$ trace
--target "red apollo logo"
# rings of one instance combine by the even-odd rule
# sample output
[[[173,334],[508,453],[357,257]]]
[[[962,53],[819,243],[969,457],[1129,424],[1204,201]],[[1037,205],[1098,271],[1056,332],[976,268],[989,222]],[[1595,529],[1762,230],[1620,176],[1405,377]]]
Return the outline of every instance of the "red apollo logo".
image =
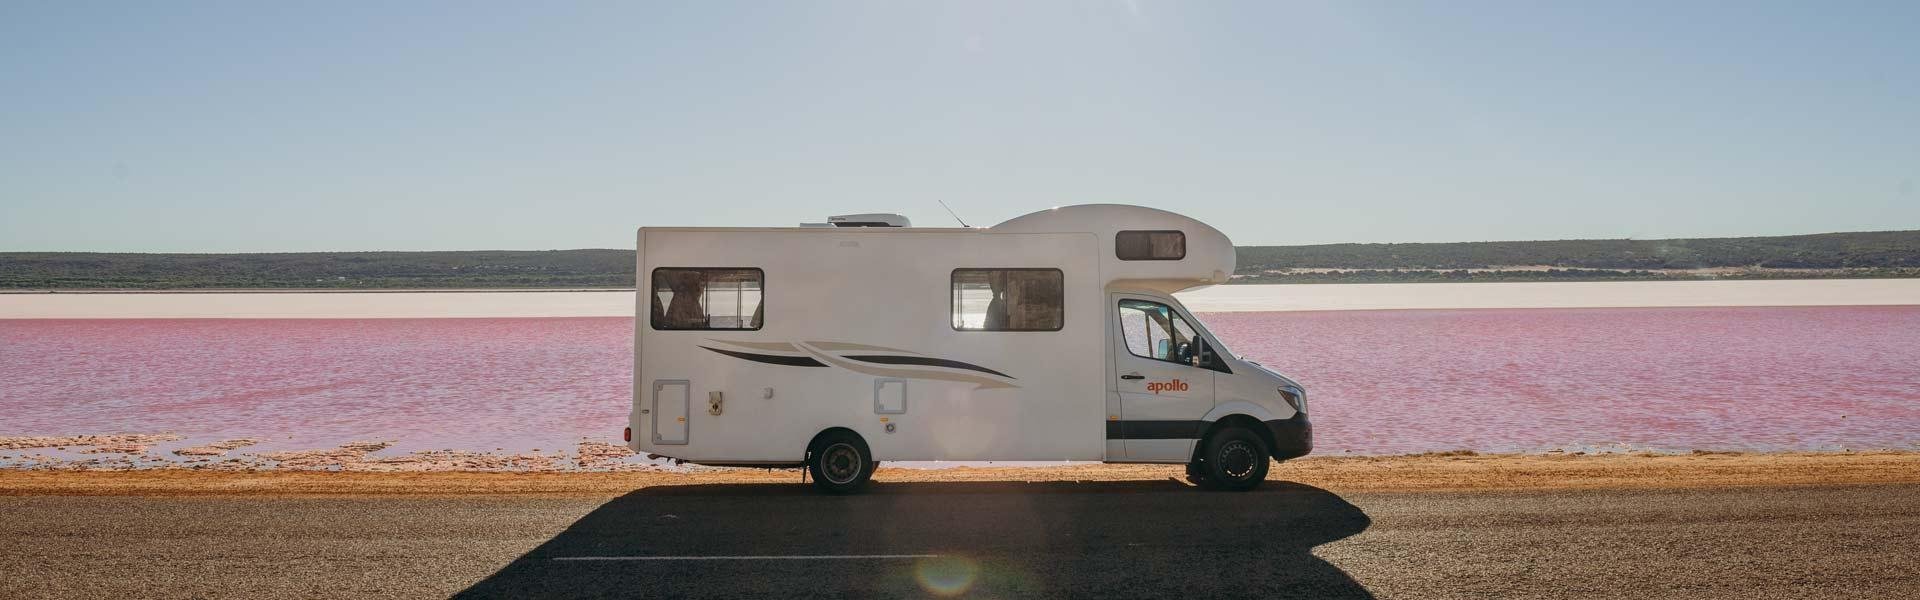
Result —
[[[1187,383],[1176,378],[1166,382],[1151,382],[1146,385],[1146,389],[1158,395],[1161,391],[1179,392],[1184,392],[1190,390]]]

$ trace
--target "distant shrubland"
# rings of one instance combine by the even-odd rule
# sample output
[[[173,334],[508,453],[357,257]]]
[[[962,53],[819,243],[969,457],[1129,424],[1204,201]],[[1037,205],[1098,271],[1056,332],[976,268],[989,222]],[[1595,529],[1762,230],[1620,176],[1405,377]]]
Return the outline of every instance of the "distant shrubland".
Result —
[[[1804,269],[1877,268],[1893,267],[1920,268],[1920,231],[1889,231],[1765,237],[1644,240],[1587,240],[1381,244],[1338,244],[1299,246],[1257,246],[1237,248],[1241,273],[1288,268],[1410,269],[1447,270],[1536,265],[1580,269],[1692,269],[1719,267],[1747,267]]]
[[[1484,281],[1657,280],[1715,278],[1744,279],[1791,279],[1848,277],[1920,277],[1920,231],[1886,231],[1765,237],[1640,240],[1596,240],[1264,246],[1238,248],[1238,282],[1325,283]]]
[[[1766,237],[1645,240],[1591,240],[1283,246],[1238,247],[1238,283],[1634,280],[1732,278],[1920,277],[1920,230]],[[633,287],[635,258],[631,250],[585,249],[542,251],[351,252],[223,254],[58,253],[24,252],[0,253],[0,289],[371,289]]]
[[[485,288],[632,287],[634,280],[634,251],[588,249],[552,251],[335,252],[311,253],[209,254],[57,253],[0,253],[0,288],[27,289],[104,288],[129,289],[322,288]]]

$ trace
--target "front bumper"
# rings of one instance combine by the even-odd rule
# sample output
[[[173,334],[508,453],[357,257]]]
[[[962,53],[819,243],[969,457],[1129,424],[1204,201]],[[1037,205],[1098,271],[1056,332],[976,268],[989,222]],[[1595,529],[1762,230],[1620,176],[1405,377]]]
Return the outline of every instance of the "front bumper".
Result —
[[[1289,419],[1265,421],[1265,423],[1271,433],[1273,458],[1278,461],[1301,457],[1310,453],[1312,449],[1312,426],[1305,413],[1297,413]]]

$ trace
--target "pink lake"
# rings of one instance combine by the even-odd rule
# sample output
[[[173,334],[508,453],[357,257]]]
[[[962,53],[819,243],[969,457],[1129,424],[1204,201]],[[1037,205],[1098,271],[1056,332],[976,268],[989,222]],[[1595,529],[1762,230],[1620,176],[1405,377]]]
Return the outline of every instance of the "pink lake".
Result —
[[[1308,388],[1319,454],[1385,454],[1466,448],[1486,452],[1568,450],[1822,450],[1920,447],[1920,306],[1864,307],[1427,310],[1217,313],[1200,316],[1230,349],[1294,377]],[[632,320],[625,318],[514,318],[508,319],[0,320],[0,436],[173,432],[195,441],[237,437],[268,438],[257,450],[320,448],[358,440],[393,440],[397,451],[444,449],[517,451],[568,448],[583,438],[618,442],[628,408]]]

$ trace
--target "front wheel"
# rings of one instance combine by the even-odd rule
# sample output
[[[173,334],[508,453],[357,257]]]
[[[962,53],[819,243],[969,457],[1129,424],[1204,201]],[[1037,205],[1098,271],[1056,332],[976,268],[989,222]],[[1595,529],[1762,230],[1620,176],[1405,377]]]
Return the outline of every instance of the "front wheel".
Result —
[[[877,463],[871,457],[871,453],[865,442],[858,435],[845,431],[834,431],[823,435],[817,439],[809,451],[808,468],[816,486],[825,491],[838,494],[857,491],[869,480]]]
[[[1264,480],[1269,468],[1271,453],[1259,436],[1241,427],[1230,427],[1217,432],[1206,440],[1199,467],[1200,483],[1211,489],[1246,491],[1256,488]]]

